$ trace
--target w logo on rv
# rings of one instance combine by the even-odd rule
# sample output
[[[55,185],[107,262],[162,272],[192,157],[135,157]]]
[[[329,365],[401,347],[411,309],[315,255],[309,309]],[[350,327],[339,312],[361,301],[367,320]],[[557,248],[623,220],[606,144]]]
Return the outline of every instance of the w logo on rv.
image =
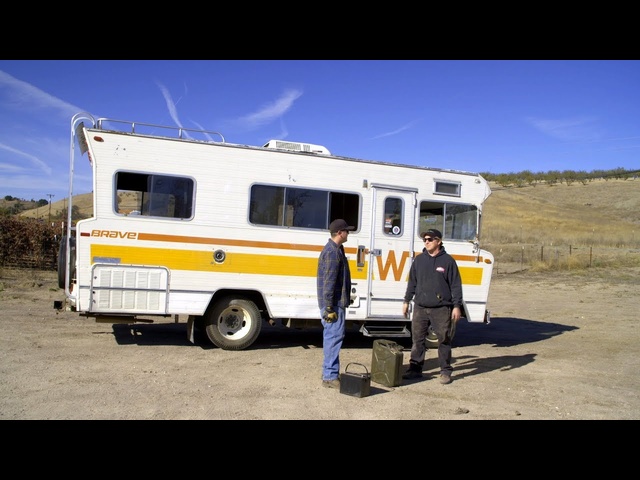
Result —
[[[376,259],[378,269],[381,280],[386,281],[390,268],[393,269],[393,276],[395,281],[400,281],[402,273],[404,270],[405,264],[410,254],[406,251],[402,252],[399,266],[396,264],[398,263],[396,259],[395,252],[392,250],[390,250],[385,263],[387,264],[383,265],[381,256],[377,256]]]

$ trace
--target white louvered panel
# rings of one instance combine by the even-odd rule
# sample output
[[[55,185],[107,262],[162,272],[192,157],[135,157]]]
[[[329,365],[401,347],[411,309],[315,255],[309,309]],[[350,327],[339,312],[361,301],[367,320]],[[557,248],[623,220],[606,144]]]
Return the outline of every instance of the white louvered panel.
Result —
[[[134,310],[135,308],[135,292],[133,291],[125,291],[123,292],[122,293],[122,300],[123,298],[122,305],[123,303],[122,308],[126,310]]]
[[[117,295],[113,294],[118,292],[106,291],[108,292],[104,292],[106,298],[108,293],[109,295],[108,299],[110,307],[115,310],[119,310],[125,308],[124,303],[124,295],[115,294]]]
[[[97,295],[93,294],[95,299],[97,296],[97,302],[100,310],[107,309],[114,309],[109,297],[109,290],[97,290]]]
[[[124,272],[121,270],[114,270],[112,273],[112,283],[108,285],[111,286],[120,286],[123,284],[123,280]]]
[[[137,271],[128,271],[124,273],[125,277],[124,278],[124,282],[122,286],[128,288],[135,288],[136,286]]]
[[[168,271],[163,268],[159,268],[128,266],[94,265],[94,270],[92,292],[94,311],[107,312],[136,313],[140,314],[149,313],[166,313],[166,309],[168,294]]]

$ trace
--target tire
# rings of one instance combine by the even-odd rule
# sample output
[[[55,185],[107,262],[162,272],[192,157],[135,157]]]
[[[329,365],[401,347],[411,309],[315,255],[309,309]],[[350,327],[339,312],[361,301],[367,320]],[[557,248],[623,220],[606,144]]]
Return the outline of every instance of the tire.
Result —
[[[229,297],[223,297],[205,314],[204,322],[206,334],[211,342],[218,347],[225,350],[243,350],[252,345],[259,336],[262,326],[262,318],[259,310],[254,302],[243,298]]]
[[[58,254],[58,263],[57,267],[58,279],[58,284],[59,288],[65,288],[66,266],[66,259],[67,237],[63,236],[60,242]],[[75,237],[71,237],[69,242],[70,248],[70,284],[75,275],[75,258],[76,256]]]
[[[427,348],[438,349],[438,341],[436,336],[432,328],[429,324],[426,340],[426,344]],[[451,325],[450,332],[449,337],[452,342],[455,335],[456,329],[456,322],[451,321]]]

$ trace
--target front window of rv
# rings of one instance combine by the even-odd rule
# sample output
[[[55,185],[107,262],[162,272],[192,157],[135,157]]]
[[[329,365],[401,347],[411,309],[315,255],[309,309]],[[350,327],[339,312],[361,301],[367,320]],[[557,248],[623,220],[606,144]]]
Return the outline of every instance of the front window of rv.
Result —
[[[115,179],[115,211],[122,215],[135,215],[182,219],[192,218],[193,214],[194,182],[192,178],[128,172],[116,172]]]
[[[475,206],[467,204],[458,204],[428,201],[420,202],[419,225],[418,234],[425,231],[430,228],[434,228],[440,230],[445,238],[449,240],[474,240],[478,229],[478,212]]]

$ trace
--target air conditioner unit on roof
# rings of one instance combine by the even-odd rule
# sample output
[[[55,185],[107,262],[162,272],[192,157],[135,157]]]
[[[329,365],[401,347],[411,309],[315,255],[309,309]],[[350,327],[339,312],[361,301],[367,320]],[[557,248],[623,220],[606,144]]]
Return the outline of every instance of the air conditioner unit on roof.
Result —
[[[330,155],[329,150],[323,146],[319,145],[304,143],[294,142],[290,142],[279,140],[271,140],[263,146],[264,148],[281,149],[285,150],[301,152],[316,153]]]

